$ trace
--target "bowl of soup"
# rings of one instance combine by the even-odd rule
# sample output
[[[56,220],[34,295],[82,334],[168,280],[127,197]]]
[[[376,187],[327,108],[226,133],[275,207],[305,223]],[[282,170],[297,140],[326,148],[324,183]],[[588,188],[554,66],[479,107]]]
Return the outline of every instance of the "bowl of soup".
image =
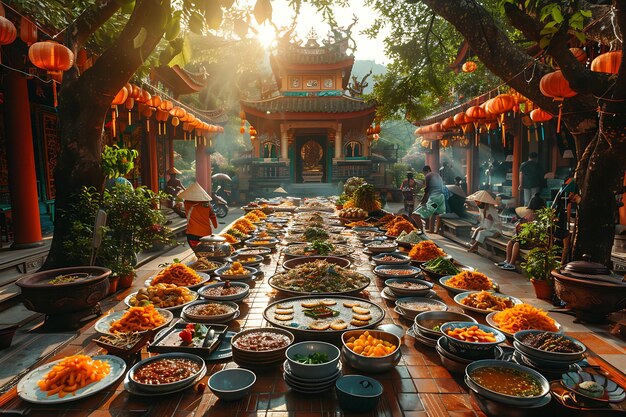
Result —
[[[549,382],[539,373],[525,366],[503,360],[479,360],[468,365],[465,372],[466,376],[465,380],[470,388],[478,394],[498,402],[513,406],[531,406],[542,400],[550,391]]]

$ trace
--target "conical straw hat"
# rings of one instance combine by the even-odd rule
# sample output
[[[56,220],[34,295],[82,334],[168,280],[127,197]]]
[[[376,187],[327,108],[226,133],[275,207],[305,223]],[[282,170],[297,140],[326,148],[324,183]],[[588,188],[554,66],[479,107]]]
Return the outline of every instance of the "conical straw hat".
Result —
[[[194,183],[190,185],[187,189],[178,194],[178,198],[179,197],[186,201],[212,201],[211,197],[207,193],[199,184],[194,182]]]
[[[481,190],[474,193],[467,197],[468,200],[472,200],[476,202],[480,202],[493,205],[497,205],[497,201],[493,198],[489,192],[485,190]]]
[[[171,167],[168,171],[169,174],[174,174],[179,175],[181,174],[181,170],[180,172],[177,168],[174,167]]]
[[[460,187],[456,185],[446,185],[446,186],[450,192],[462,198],[466,198],[468,196],[467,195],[464,190]]]
[[[516,213],[518,217],[522,218],[533,212],[532,210],[527,207],[523,206],[515,208],[515,213]]]
[[[284,188],[280,187],[279,187],[273,191],[276,193],[288,194],[288,193]]]

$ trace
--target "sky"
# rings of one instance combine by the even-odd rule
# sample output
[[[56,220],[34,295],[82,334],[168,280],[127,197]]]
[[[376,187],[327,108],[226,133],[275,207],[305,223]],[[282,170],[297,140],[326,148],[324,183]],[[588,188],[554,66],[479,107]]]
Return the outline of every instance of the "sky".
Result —
[[[371,39],[360,33],[374,22],[376,14],[372,8],[365,6],[363,0],[350,0],[348,7],[335,7],[335,18],[339,26],[346,27],[352,23],[353,14],[357,16],[359,20],[352,30],[352,37],[358,46],[354,54],[357,60],[372,60],[385,65],[388,61],[384,53],[384,32],[376,39]],[[330,29],[329,25],[324,20],[322,14],[317,12],[316,8],[303,1],[297,23],[296,31],[300,39],[306,40],[311,27],[315,29],[320,40],[325,38]],[[287,0],[272,0],[273,13],[272,18],[274,23],[279,27],[290,25],[295,13]],[[267,38],[271,37],[271,31],[267,25],[266,28],[261,28],[261,41],[267,42]]]

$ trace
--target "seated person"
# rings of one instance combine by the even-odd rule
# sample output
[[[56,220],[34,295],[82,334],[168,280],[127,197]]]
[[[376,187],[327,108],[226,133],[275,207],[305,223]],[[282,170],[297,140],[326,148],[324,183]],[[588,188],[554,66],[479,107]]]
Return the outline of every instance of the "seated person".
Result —
[[[466,219],[470,221],[466,207],[466,194],[458,185],[448,185],[446,186],[449,191],[449,196],[447,202],[446,213],[441,214],[436,216],[436,220],[435,233],[441,233],[442,231],[441,225],[442,223],[441,219]]]
[[[546,203],[537,193],[530,201],[528,207],[518,207],[515,212],[522,218],[515,224],[516,235],[511,238],[507,244],[505,261],[495,264],[500,268],[506,270],[516,270],[515,264],[519,255],[520,249],[530,249],[532,242],[520,242],[517,238],[517,234],[520,230],[522,224],[535,221],[535,211],[546,207]]]
[[[484,243],[485,239],[489,237],[496,236],[501,233],[502,224],[501,223],[498,212],[494,204],[481,201],[475,201],[479,209],[479,224],[474,230],[472,234],[471,240],[468,244],[468,252],[477,253],[478,249],[478,245]]]

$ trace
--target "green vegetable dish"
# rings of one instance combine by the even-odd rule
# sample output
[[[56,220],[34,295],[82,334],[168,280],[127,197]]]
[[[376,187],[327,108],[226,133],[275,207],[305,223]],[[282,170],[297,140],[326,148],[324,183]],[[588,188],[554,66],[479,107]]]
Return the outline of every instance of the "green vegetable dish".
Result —
[[[311,227],[306,229],[304,233],[304,237],[307,242],[321,241],[325,240],[329,238],[329,234],[323,229],[316,227]]]
[[[448,275],[455,275],[461,272],[459,268],[449,259],[443,257],[439,257],[422,264],[423,268],[429,271],[437,274]]]
[[[302,364],[323,364],[329,362],[329,359],[326,353],[314,353],[308,355],[296,354],[294,358],[296,361]]]
[[[271,285],[279,289],[298,292],[313,293],[336,293],[347,292],[360,289],[365,287],[370,283],[370,279],[366,276],[355,271],[340,267],[324,260],[319,260],[312,262],[308,262],[298,266],[290,271],[274,275],[271,279]]]

